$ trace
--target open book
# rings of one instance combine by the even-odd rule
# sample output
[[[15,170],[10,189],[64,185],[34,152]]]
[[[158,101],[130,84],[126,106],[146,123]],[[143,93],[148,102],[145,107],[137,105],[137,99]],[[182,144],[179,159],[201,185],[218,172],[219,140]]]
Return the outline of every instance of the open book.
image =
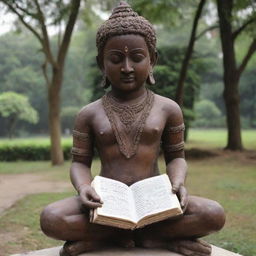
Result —
[[[182,211],[177,196],[172,192],[172,188],[168,175],[165,174],[156,176],[139,181],[130,186],[130,187],[123,183],[115,180],[99,176],[96,176],[91,184],[103,201],[103,206],[91,211],[90,221],[94,223],[112,226],[125,229],[133,229],[142,227],[146,225],[166,219],[170,217],[182,214]]]

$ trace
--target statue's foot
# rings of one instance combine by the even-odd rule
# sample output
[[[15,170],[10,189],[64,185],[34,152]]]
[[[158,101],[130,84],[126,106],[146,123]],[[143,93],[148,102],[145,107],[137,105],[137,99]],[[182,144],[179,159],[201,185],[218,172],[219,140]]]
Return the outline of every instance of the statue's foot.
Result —
[[[60,251],[60,256],[76,256],[82,253],[87,253],[85,252],[96,250],[101,248],[105,246],[110,243],[104,242],[98,242],[78,241],[70,242],[72,241],[67,241],[63,246]],[[124,238],[125,239],[121,239],[114,241],[112,240],[113,245],[118,246],[125,248],[134,248],[135,246],[135,244],[133,240]]]
[[[186,256],[210,256],[211,254],[212,249],[210,244],[209,244],[204,241],[196,239],[192,240],[174,240],[169,242],[163,241],[165,240],[145,239],[140,239],[142,240],[137,239],[136,242],[136,246],[146,248],[166,248],[173,252],[179,253]]]
[[[100,246],[99,242],[78,241],[73,242],[67,241],[63,246],[60,251],[59,255],[62,256],[76,256],[82,253],[86,253],[85,252],[94,250],[100,248]]]
[[[174,240],[169,242],[167,246],[169,250],[174,252],[179,253],[186,256],[210,256],[212,251],[211,245],[204,241],[197,239],[193,239],[195,240]]]

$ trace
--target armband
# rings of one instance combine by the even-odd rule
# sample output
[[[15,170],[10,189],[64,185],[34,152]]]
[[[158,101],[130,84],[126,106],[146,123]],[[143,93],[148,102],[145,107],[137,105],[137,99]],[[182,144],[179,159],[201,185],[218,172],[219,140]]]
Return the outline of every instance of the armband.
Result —
[[[89,137],[89,134],[87,133],[83,133],[76,130],[73,130],[73,137],[77,138],[77,139],[86,142],[84,141],[88,141]]]
[[[176,144],[170,145],[164,145],[164,151],[168,153],[173,152],[179,151],[184,149],[184,141],[181,142]]]
[[[82,132],[75,130],[73,130],[73,146],[71,150],[71,154],[74,156],[92,156],[93,154],[93,145],[91,135],[89,132]]]
[[[173,127],[169,127],[167,128],[167,132],[172,133],[177,133],[181,132],[185,130],[185,126],[183,122],[181,125]]]
[[[72,155],[83,156],[91,156],[92,154],[93,153],[89,150],[79,148],[75,147],[72,147],[71,152]]]

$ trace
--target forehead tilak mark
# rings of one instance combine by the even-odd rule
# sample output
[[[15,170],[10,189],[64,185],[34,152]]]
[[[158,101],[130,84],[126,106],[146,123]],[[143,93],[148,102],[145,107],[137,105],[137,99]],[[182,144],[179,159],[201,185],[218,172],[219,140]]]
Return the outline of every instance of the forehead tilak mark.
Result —
[[[124,48],[124,52],[127,53],[128,51],[128,47],[126,45]]]

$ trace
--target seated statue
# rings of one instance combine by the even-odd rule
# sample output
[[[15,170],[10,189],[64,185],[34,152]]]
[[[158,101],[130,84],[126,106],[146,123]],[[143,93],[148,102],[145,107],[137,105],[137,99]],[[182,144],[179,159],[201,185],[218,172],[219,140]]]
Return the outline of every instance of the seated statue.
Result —
[[[135,13],[127,3],[122,2],[114,9],[110,18],[101,25],[97,33],[96,42],[98,51],[97,62],[103,74],[104,87],[110,89],[102,98],[83,107],[77,116],[73,132],[72,163],[70,173],[72,183],[79,195],[47,205],[41,215],[41,227],[44,233],[53,238],[66,241],[59,255],[75,255],[100,248],[104,245],[111,244],[125,247],[164,248],[185,255],[197,255],[204,256],[211,255],[211,246],[199,238],[221,229],[226,221],[223,209],[217,202],[204,198],[188,195],[185,185],[187,166],[184,156],[184,143],[183,139],[184,127],[182,113],[178,105],[172,100],[153,93],[144,84],[154,85],[153,68],[157,60],[156,43],[156,35],[152,25],[144,18]],[[117,180],[129,185],[146,178],[152,177],[160,174],[157,163],[161,146],[166,164],[166,172],[173,186],[173,192],[177,194],[184,213],[181,217],[169,219],[148,225],[140,229],[128,230],[90,223],[89,218],[90,209],[100,207],[104,203],[90,185],[92,180],[91,167],[94,146],[97,148],[101,163],[100,175],[109,178]]]

